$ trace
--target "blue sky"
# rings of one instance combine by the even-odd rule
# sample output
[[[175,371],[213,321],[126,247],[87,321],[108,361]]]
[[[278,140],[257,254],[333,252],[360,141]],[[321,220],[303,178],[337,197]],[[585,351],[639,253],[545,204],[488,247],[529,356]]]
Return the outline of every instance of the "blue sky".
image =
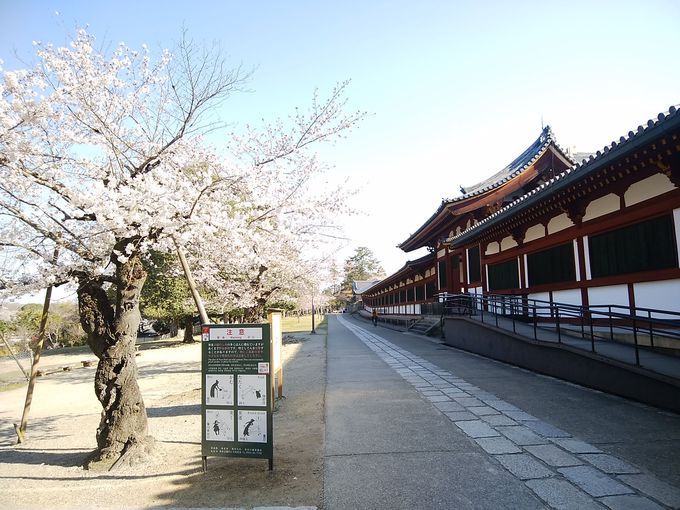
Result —
[[[315,88],[328,92],[337,81],[351,79],[349,108],[366,110],[373,114],[347,140],[321,150],[338,180],[345,179],[360,190],[353,205],[364,213],[343,221],[351,241],[339,255],[341,261],[357,246],[369,246],[390,274],[423,252],[405,254],[394,247],[430,217],[442,199],[457,196],[459,186],[479,182],[509,163],[538,136],[543,122],[552,126],[560,145],[593,152],[680,101],[680,69],[677,58],[680,42],[680,2],[673,0],[528,2],[518,1],[345,1],[341,2],[283,1],[116,1],[0,0],[0,57],[8,70],[17,66],[12,50],[30,61],[33,39],[63,44],[69,31],[86,24],[99,40],[139,47],[144,42],[153,50],[174,45],[184,25],[196,40],[219,41],[233,64],[255,69],[247,93],[236,96],[223,109],[224,118],[239,125],[284,115],[308,103]]]

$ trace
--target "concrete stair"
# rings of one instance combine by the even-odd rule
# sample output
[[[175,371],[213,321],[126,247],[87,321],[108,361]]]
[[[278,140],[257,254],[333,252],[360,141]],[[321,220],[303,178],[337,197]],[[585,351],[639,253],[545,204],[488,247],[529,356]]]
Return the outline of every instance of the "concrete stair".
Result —
[[[439,327],[440,323],[440,318],[435,318],[423,317],[412,325],[409,329],[409,331],[415,333],[427,336],[434,330]]]

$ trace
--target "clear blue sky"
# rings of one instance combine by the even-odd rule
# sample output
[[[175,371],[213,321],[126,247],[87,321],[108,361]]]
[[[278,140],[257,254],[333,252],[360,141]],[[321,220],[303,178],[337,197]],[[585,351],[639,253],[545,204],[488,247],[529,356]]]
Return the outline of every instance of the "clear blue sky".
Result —
[[[404,254],[395,247],[433,213],[442,199],[457,196],[459,185],[473,184],[500,170],[539,135],[542,121],[552,126],[560,145],[593,152],[680,101],[680,4],[677,0],[525,2],[521,1],[361,1],[323,2],[301,1],[134,1],[0,0],[0,56],[8,69],[16,67],[13,50],[30,59],[33,39],[63,44],[69,31],[85,24],[100,40],[137,46],[146,43],[152,49],[172,46],[184,25],[196,40],[219,41],[233,63],[256,69],[250,83],[251,92],[234,97],[223,112],[227,120],[241,124],[282,115],[308,103],[314,88],[329,91],[336,81],[351,78],[350,106],[374,113],[360,129],[336,146],[322,151],[338,179],[347,177],[360,190],[354,205],[366,213],[345,221],[351,242],[339,257],[344,259],[357,245],[369,246],[390,274],[423,252]]]

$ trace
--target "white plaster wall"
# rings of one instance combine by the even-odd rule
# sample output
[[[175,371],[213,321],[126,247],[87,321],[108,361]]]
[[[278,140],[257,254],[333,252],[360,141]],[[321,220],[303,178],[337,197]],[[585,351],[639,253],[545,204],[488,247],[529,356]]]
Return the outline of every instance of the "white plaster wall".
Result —
[[[503,251],[518,246],[518,243],[510,236],[506,236],[508,237],[503,238],[501,242],[501,251]]]
[[[415,304],[414,307],[415,314],[421,314],[421,304]]]
[[[576,239],[573,240],[574,257],[575,269],[576,281],[581,281],[580,266],[579,256],[578,251],[578,244]]]
[[[674,220],[674,224],[676,239],[676,248],[678,252],[678,260],[680,260],[680,209],[675,209],[673,212]]]
[[[527,229],[525,236],[524,242],[526,243],[540,238],[545,237],[545,228],[543,224],[534,225]]]
[[[547,292],[543,292],[539,293],[533,293],[528,295],[529,300],[536,300],[540,301],[549,302],[550,298],[550,294]],[[540,309],[537,313],[537,316],[550,316],[550,311],[548,310],[541,311]],[[537,303],[537,305],[542,306],[547,306],[547,303]]]
[[[594,287],[588,289],[589,303],[591,305],[603,305],[614,304],[624,306],[629,306],[628,291],[627,285],[614,285],[616,286]]]
[[[580,289],[565,289],[567,290],[553,291],[553,301],[556,303],[561,303],[582,306],[581,293]]]
[[[573,224],[566,214],[566,212],[551,219],[548,224],[548,234],[553,234],[560,231],[573,226]]]
[[[663,174],[659,173],[632,184],[624,194],[624,202],[627,207],[655,197],[674,189],[675,187],[668,177]]]
[[[518,280],[518,284],[522,289],[523,284],[521,280],[522,269],[521,267],[523,263],[523,258],[521,257],[517,257],[517,262]]]
[[[486,291],[489,292],[489,282],[488,269],[488,265],[485,264],[484,266],[486,286]]]
[[[500,252],[500,246],[498,242],[493,242],[489,243],[485,252],[485,255],[492,255]]]
[[[610,213],[620,209],[620,197],[612,193],[593,201],[587,206],[583,220],[585,222]]]
[[[652,282],[643,282],[634,284],[635,303],[636,307],[651,308],[671,311],[680,313],[680,279]],[[654,317],[663,318],[671,318],[668,314],[653,314]],[[678,319],[680,317],[676,316],[672,318]]]
[[[550,296],[548,292],[542,292],[538,293],[532,293],[528,295],[528,298],[531,299],[545,301],[549,301],[550,297]]]
[[[522,259],[524,266],[524,275],[525,279],[524,284],[525,288],[529,288],[528,275],[528,259],[527,254],[522,255]]]
[[[591,280],[592,278],[590,263],[589,252],[589,247],[588,236],[584,236],[583,239],[585,264],[586,276],[586,280]]]
[[[469,266],[470,268],[469,257],[469,250],[466,249],[465,251],[466,265],[465,263],[466,273],[464,281],[464,282],[469,283],[470,281]]]
[[[437,258],[441,258],[445,256],[446,254],[446,250],[444,249],[437,251]]]

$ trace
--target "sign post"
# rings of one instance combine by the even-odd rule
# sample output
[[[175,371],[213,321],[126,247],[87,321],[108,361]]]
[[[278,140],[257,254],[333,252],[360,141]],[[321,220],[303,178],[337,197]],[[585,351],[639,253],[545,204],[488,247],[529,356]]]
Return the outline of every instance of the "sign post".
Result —
[[[211,324],[202,326],[202,454],[204,471],[207,471],[207,456],[269,458],[269,469],[273,470],[273,439],[271,357],[270,324]]]
[[[283,372],[281,352],[282,346],[282,310],[273,308],[268,310],[268,321],[271,326],[272,354],[272,363],[271,367],[273,395],[275,393],[277,398],[281,399],[283,396]]]

